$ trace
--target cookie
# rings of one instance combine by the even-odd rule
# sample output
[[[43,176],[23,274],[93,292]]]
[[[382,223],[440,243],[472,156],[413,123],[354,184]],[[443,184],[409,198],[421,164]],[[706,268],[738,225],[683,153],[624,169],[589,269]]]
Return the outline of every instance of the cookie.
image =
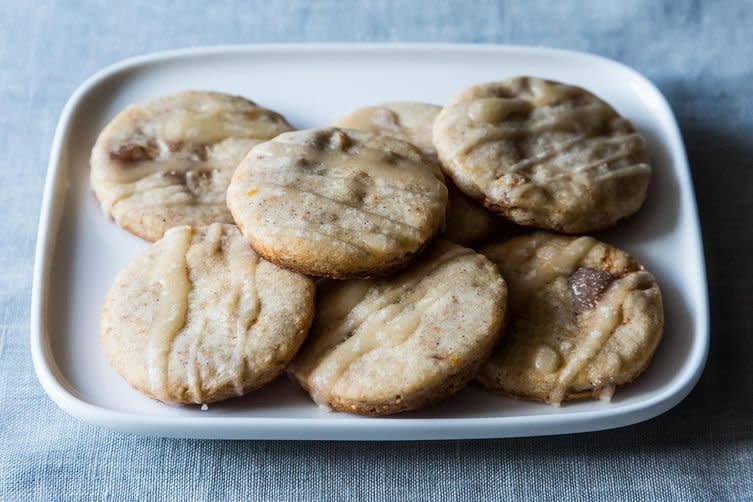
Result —
[[[442,107],[436,105],[418,102],[391,102],[360,108],[336,121],[335,126],[368,131],[374,133],[388,135],[409,142],[427,152],[434,153],[434,148],[432,134],[432,125]]]
[[[392,136],[409,142],[420,148],[432,158],[437,159],[432,137],[432,125],[441,108],[437,105],[415,102],[392,102],[358,109],[334,122],[337,126],[367,131]],[[449,198],[443,237],[457,243],[464,245],[473,245],[486,238],[498,227],[499,221],[482,206],[462,193],[449,180],[445,179],[449,194]]]
[[[475,201],[471,199],[458,189],[450,179],[446,178],[445,182],[448,188],[449,197],[444,229],[442,237],[451,241],[466,246],[475,246],[486,239],[505,226],[505,222],[496,217]]]
[[[385,274],[405,266],[416,257],[440,229],[447,203],[447,191],[438,167],[411,144],[394,138],[355,130],[330,127],[286,133],[253,148],[239,166],[228,189],[227,203],[238,226],[257,252],[274,263],[309,275],[342,279]]]
[[[516,223],[567,233],[583,233],[607,228],[638,211],[645,199],[651,171],[645,142],[630,123],[605,102],[587,91],[578,87],[530,77],[518,77],[510,80],[477,85],[462,91],[443,108],[434,123],[433,137],[444,171],[463,192]]]
[[[319,405],[337,410],[364,415],[387,415],[414,409],[433,403],[458,391],[474,376],[498,340],[506,312],[507,288],[496,267],[481,254],[440,239],[411,267],[392,277],[383,279],[356,279],[345,281],[323,281],[318,292],[317,311],[309,338],[288,371]]]
[[[179,225],[201,226],[216,222],[233,223],[225,202],[225,193],[233,172],[245,155],[254,145],[292,129],[282,116],[241,97],[212,92],[189,91],[172,95],[129,107],[115,117],[100,134],[91,154],[91,186],[105,213],[125,229],[146,240],[154,241],[160,238],[168,228]]]
[[[242,395],[271,381],[283,371],[304,340],[313,317],[314,305],[314,284],[308,277],[283,269],[260,258],[247,244],[235,226],[216,223],[206,227],[177,226],[167,231],[164,237],[135,258],[116,278],[103,307],[101,322],[102,341],[105,352],[115,370],[134,387],[148,396],[168,403],[195,404],[208,403]]]
[[[504,339],[479,375],[480,382],[490,390],[517,397],[557,404],[566,400],[593,397],[610,398],[616,387],[630,383],[647,367],[662,336],[664,315],[660,290],[653,276],[633,258],[623,251],[590,237],[574,237],[538,232],[484,247],[481,251],[498,266],[510,287],[510,316]]]

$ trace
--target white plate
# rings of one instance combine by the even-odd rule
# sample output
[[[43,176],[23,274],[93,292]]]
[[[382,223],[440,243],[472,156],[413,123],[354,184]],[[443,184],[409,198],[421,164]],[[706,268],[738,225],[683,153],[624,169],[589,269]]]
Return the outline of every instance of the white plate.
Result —
[[[200,48],[156,54],[123,61],[88,79],[70,98],[59,121],[52,149],[39,226],[32,300],[31,344],[35,369],[44,389],[65,411],[85,421],[117,430],[164,436],[211,438],[341,439],[436,439],[501,437],[556,434],[612,428],[642,421],[664,412],[685,398],[701,374],[708,348],[708,310],[704,262],[697,211],[685,153],[675,118],[661,93],[641,75],[621,64],[591,55],[549,49],[496,46],[430,45],[288,45]],[[106,220],[88,187],[88,156],[99,130],[127,104],[186,89],[211,89],[244,95],[284,114],[298,128],[324,125],[356,107],[391,100],[416,100],[441,103],[469,84],[527,74],[583,85],[610,102],[646,136],[656,165],[648,200],[639,215],[601,237],[628,250],[654,272],[660,282],[665,299],[666,332],[652,365],[634,384],[618,390],[612,403],[589,401],[556,407],[503,398],[472,387],[433,408],[389,418],[364,418],[321,410],[284,378],[251,395],[202,410],[197,407],[173,407],[150,400],[132,389],[111,369],[100,346],[98,328],[100,305],[116,273],[147,245]]]

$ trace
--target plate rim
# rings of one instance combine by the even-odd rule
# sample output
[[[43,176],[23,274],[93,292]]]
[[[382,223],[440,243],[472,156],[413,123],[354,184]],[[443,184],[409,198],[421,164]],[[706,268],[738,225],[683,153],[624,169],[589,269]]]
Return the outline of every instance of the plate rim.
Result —
[[[710,341],[708,287],[704,250],[696,197],[685,148],[676,118],[663,94],[642,74],[624,64],[602,56],[577,51],[520,45],[437,43],[280,43],[203,46],[159,51],[128,58],[110,65],[90,76],[74,91],[63,109],[54,134],[46,176],[38,226],[31,297],[30,330],[32,360],[37,378],[47,394],[65,412],[82,421],[119,431],[171,437],[247,439],[374,440],[411,440],[512,437],[553,435],[610,429],[638,423],[660,415],[677,405],[691,392],[702,374],[708,355]],[[662,107],[656,114],[668,119],[668,148],[681,183],[689,192],[688,211],[693,227],[696,253],[694,257],[702,287],[697,293],[701,308],[693,325],[698,332],[693,341],[686,371],[674,378],[668,388],[652,398],[613,410],[584,411],[570,414],[565,421],[557,414],[507,417],[437,418],[412,418],[408,419],[348,417],[336,420],[316,420],[288,417],[168,417],[141,415],[104,408],[80,399],[71,392],[53,357],[46,329],[50,271],[60,219],[55,220],[54,207],[63,205],[66,189],[64,159],[68,131],[84,97],[103,81],[136,68],[158,63],[207,55],[316,52],[360,53],[365,52],[404,52],[413,50],[432,52],[523,53],[545,54],[615,67],[630,74],[653,94],[652,99]]]

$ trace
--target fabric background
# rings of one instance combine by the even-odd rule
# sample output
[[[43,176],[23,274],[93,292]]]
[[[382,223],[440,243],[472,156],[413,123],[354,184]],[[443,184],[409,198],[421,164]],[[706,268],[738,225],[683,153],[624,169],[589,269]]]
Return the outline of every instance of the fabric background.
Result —
[[[0,317],[0,500],[29,500],[242,499],[253,500],[753,500],[753,266],[751,250],[753,236],[753,3],[744,1],[510,2],[288,1],[216,2],[1,1],[0,14]],[[156,439],[117,434],[80,423],[63,413],[43,392],[33,372],[29,349],[29,305],[35,236],[45,171],[55,124],[67,98],[86,76],[122,58],[156,50],[206,44],[305,41],[432,41],[531,44],[589,51],[622,61],[648,76],[665,93],[679,119],[688,151],[703,224],[712,313],[712,341],[709,363],[698,386],[687,400],[665,415],[645,423],[613,431],[557,437],[504,440],[388,443],[222,442]]]

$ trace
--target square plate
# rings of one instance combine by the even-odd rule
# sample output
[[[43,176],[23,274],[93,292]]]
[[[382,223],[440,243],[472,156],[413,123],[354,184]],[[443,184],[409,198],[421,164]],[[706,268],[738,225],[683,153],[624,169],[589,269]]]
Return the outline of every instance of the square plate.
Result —
[[[180,50],[134,58],[112,66],[91,77],[73,94],[62,113],[53,143],[39,225],[32,298],[31,345],[36,373],[47,394],[68,413],[85,421],[117,430],[173,437],[377,440],[474,438],[558,434],[612,428],[642,421],[664,412],[685,398],[701,374],[708,348],[708,306],[704,260],[696,205],[685,153],[676,121],[664,97],[648,80],[624,65],[592,55],[550,49],[502,46],[432,45],[286,45],[220,47]],[[647,139],[655,167],[647,203],[637,216],[599,237],[631,252],[655,274],[663,290],[666,314],[665,336],[649,369],[636,382],[618,391],[612,402],[586,401],[555,407],[496,396],[472,386],[432,408],[388,418],[365,418],[322,411],[285,377],[245,397],[213,405],[205,412],[196,407],[171,407],[147,398],[134,390],[110,368],[99,342],[99,309],[115,275],[147,244],[122,230],[104,216],[88,187],[88,156],[98,133],[125,105],[185,89],[208,89],[243,95],[284,114],[293,125],[301,128],[325,125],[356,107],[392,100],[413,100],[442,103],[469,84],[506,78],[520,73],[578,84],[600,95],[630,119]]]

